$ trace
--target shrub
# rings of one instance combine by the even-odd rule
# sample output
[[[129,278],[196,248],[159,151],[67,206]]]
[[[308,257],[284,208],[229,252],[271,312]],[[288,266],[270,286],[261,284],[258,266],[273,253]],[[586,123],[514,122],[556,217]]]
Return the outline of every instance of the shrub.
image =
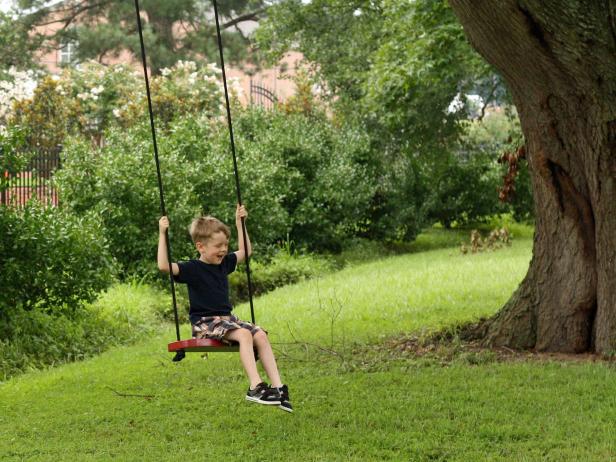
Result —
[[[114,267],[100,221],[91,213],[77,216],[55,208],[47,208],[31,201],[22,211],[0,206],[0,254],[3,258],[0,262],[0,307],[5,311],[22,304],[24,309],[65,310],[74,312],[81,302],[93,299],[98,292],[108,286],[113,279]]]
[[[169,304],[169,296],[161,296],[161,292],[145,284],[130,283],[114,285],[100,295],[93,303],[85,305],[70,316],[58,312],[51,313],[35,310],[28,310],[19,305],[0,317],[0,381],[25,371],[83,359],[99,354],[113,346],[132,342],[158,330],[162,324],[162,317]]]
[[[34,310],[28,310],[18,305],[0,317],[0,379],[6,379],[21,372],[42,368],[51,365],[78,360],[104,351],[114,339],[113,333],[100,324],[95,316],[85,310],[78,311],[71,317]]]
[[[481,153],[475,153],[468,155],[459,154],[444,155],[445,159],[439,162],[433,174],[433,181],[426,205],[429,217],[433,220],[438,221],[448,228],[455,222],[460,223],[466,223],[480,219],[489,215],[505,212],[508,208],[498,200],[498,191],[501,170],[496,161],[488,155]]]
[[[233,165],[229,142],[229,135],[225,124],[213,122],[204,124],[203,119],[193,118],[186,118],[177,121],[173,125],[166,141],[166,147],[178,157],[186,159],[195,174],[191,184],[194,195],[194,202],[201,213],[214,215],[232,227],[233,239],[232,246],[236,246],[235,225],[235,204],[237,200]],[[249,213],[248,223],[251,240],[258,247],[274,242],[286,233],[288,216],[281,203],[283,194],[279,180],[284,174],[284,165],[268,155],[267,151],[260,146],[254,149],[246,146],[243,134],[239,128],[236,132],[237,157],[243,201],[247,206]],[[240,111],[238,119],[243,117]]]
[[[513,185],[511,173],[506,173],[510,166],[511,153],[519,152],[524,140],[514,108],[506,107],[489,108],[484,118],[465,122],[463,134],[454,149],[440,155],[429,167],[428,179],[430,186],[426,207],[429,217],[440,222],[447,227],[455,222],[463,224],[483,220],[491,215],[512,212],[517,220],[528,220],[532,218],[533,200],[528,170],[523,159],[516,166],[517,177]],[[504,197],[509,196],[510,202],[499,202],[499,194]],[[514,190],[512,194],[504,194],[505,189]]]
[[[31,99],[18,100],[14,104],[14,110],[9,120],[9,125],[19,126],[23,128],[29,148],[52,150],[62,143],[68,131],[70,124],[70,107],[66,102],[64,98],[57,90],[59,83],[50,76],[46,76],[38,84]]]
[[[383,241],[390,243],[413,240],[427,223],[426,203],[430,181],[422,172],[423,168],[418,159],[410,158],[401,153],[391,154],[386,155],[379,155],[379,160],[375,165],[377,173],[375,182],[377,189],[369,204],[369,215],[358,235],[372,240]]]
[[[292,255],[285,251],[279,251],[269,262],[265,263],[251,260],[251,282],[253,290],[253,295],[259,295],[289,284],[293,284],[303,280],[323,275],[333,269],[333,263],[324,257],[317,257],[309,254],[299,255]],[[244,264],[241,264],[236,272],[232,273],[229,277],[230,290],[233,303],[243,302],[249,299],[248,287]]]
[[[343,251],[339,254],[334,256],[335,264],[337,268],[342,268],[351,264],[363,263],[388,257],[400,253],[404,253],[410,251],[403,245],[399,250],[397,245],[380,241],[361,238],[355,238],[347,242]]]
[[[125,277],[129,272],[141,275],[155,273],[158,232],[158,220],[160,214],[157,179],[148,127],[143,125],[125,131],[115,129],[109,130],[107,143],[101,148],[93,148],[85,139],[75,138],[69,140],[63,153],[63,168],[55,175],[62,203],[77,214],[94,213],[102,223],[102,233],[108,241],[111,253],[121,265]],[[193,254],[187,237],[187,225],[198,210],[198,201],[192,189],[198,174],[193,164],[175,150],[166,148],[164,141],[161,146],[161,168],[171,226],[171,248],[176,257]]]
[[[6,128],[0,127],[0,194],[9,187],[11,177],[25,168],[30,158],[29,154],[24,151],[24,140],[23,131],[18,127],[14,127]]]
[[[31,70],[23,71],[18,70],[14,67],[0,71],[0,133],[7,124],[7,120],[12,110],[15,101],[31,98],[35,89],[37,84],[35,71]],[[0,23],[6,17],[0,13]]]
[[[243,196],[249,210],[249,227],[252,243],[263,248],[276,242],[289,233],[299,246],[321,250],[339,248],[348,235],[358,232],[367,213],[374,186],[368,170],[364,165],[367,147],[362,135],[350,130],[335,128],[323,114],[318,116],[293,115],[249,109],[238,113],[237,152]],[[94,148],[83,138],[71,138],[65,147],[63,167],[56,176],[62,203],[77,213],[92,211],[101,218],[113,254],[127,273],[155,274],[158,209],[158,191],[148,124],[125,129],[109,129],[104,147]],[[235,183],[226,126],[206,117],[192,117],[176,119],[159,139],[161,168],[171,226],[173,259],[192,257],[196,253],[186,230],[192,218],[199,213],[213,214],[230,225],[234,225]]]
[[[0,118],[3,114],[1,107],[13,102],[13,112],[8,124],[24,126],[31,147],[43,147],[49,149],[63,143],[66,136],[79,134],[100,143],[106,129],[110,127],[131,127],[139,124],[146,118],[147,103],[142,74],[129,66],[121,64],[106,66],[91,60],[79,66],[65,68],[59,76],[46,76],[41,79],[32,93],[21,92],[21,98],[14,97],[3,103],[0,91]],[[222,89],[219,76],[220,70],[213,64],[198,67],[196,63],[180,61],[170,68],[162,70],[162,75],[153,76],[150,81],[153,107],[159,123],[165,126],[174,119],[187,114],[207,114],[209,118],[221,115]],[[233,97],[241,90],[231,78],[230,85]]]
[[[288,217],[286,229],[275,237],[280,239],[287,234],[301,247],[306,245],[311,251],[339,250],[347,237],[361,231],[369,213],[370,203],[376,190],[376,179],[372,170],[368,165],[370,154],[369,138],[354,127],[335,126],[323,113],[314,111],[308,114],[288,112],[282,113],[251,110],[241,114],[237,123],[241,149],[245,155],[258,157],[260,163],[269,162],[279,166],[272,179],[279,205]],[[248,170],[251,180],[258,177]]]

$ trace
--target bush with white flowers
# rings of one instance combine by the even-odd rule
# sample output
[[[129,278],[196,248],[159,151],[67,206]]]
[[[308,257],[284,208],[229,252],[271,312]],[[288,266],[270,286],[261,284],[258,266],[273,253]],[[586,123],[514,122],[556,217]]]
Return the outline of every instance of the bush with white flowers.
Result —
[[[10,117],[14,102],[17,101],[31,98],[37,85],[37,81],[35,72],[31,70],[25,71],[19,71],[13,67],[9,69],[6,75],[8,78],[5,80],[0,80],[0,130],[6,130],[7,118]]]
[[[107,66],[91,61],[72,68],[66,68],[58,76],[48,76],[41,79],[38,86],[25,86],[19,90],[11,88],[11,97],[5,97],[0,108],[0,116],[5,113],[6,123],[25,127],[30,145],[39,147],[61,142],[67,134],[81,134],[99,142],[109,126],[131,127],[147,118],[147,100],[142,72],[124,64]],[[179,61],[173,66],[150,78],[152,101],[157,123],[163,129],[173,120],[180,116],[195,115],[216,118],[224,114],[224,97],[220,69],[213,64],[199,64],[189,61]],[[229,79],[230,94],[234,102],[241,94],[241,87],[236,79]]]

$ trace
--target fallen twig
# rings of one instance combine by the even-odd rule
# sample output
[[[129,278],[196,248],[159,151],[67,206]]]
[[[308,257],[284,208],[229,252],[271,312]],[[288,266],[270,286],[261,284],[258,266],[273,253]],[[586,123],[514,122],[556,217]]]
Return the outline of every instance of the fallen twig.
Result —
[[[135,394],[121,393],[109,386],[105,387],[109,389],[117,395],[123,397],[136,397],[148,399],[152,399],[155,398],[155,395],[149,395]]]

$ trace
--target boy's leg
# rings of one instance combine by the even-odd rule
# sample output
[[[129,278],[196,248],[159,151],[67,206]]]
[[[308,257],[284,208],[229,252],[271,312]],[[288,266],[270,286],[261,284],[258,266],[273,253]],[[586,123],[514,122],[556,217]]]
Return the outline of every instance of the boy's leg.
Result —
[[[250,388],[254,389],[261,381],[257,368],[253,348],[253,338],[251,332],[246,329],[241,328],[228,331],[225,335],[225,338],[239,343],[240,355],[240,359],[248,377],[250,384]]]
[[[268,405],[281,405],[281,401],[280,392],[276,389],[270,388],[267,384],[262,382],[257,370],[253,347],[253,340],[252,333],[248,330],[244,328],[228,331],[224,338],[238,342],[240,346],[240,358],[250,382],[250,386],[246,396],[246,400]]]
[[[265,370],[270,379],[280,401],[279,407],[288,412],[293,412],[293,408],[290,402],[289,391],[287,385],[283,385],[280,379],[279,373],[272,349],[267,336],[264,331],[258,331],[254,336],[254,345],[256,346]]]
[[[282,386],[282,384],[277,366],[273,352],[267,336],[262,330],[255,333],[253,340],[266,373],[272,383],[272,387],[278,388]]]

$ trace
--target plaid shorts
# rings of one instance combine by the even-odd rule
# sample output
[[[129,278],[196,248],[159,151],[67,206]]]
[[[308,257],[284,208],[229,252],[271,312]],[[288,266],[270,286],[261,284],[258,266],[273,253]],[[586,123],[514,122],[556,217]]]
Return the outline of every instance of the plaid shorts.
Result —
[[[239,319],[233,315],[227,316],[217,316],[201,317],[197,322],[192,324],[192,332],[193,338],[202,338],[215,339],[227,343],[232,343],[225,338],[226,333],[230,331],[243,328],[249,330],[253,336],[259,331],[264,329],[256,325]]]

